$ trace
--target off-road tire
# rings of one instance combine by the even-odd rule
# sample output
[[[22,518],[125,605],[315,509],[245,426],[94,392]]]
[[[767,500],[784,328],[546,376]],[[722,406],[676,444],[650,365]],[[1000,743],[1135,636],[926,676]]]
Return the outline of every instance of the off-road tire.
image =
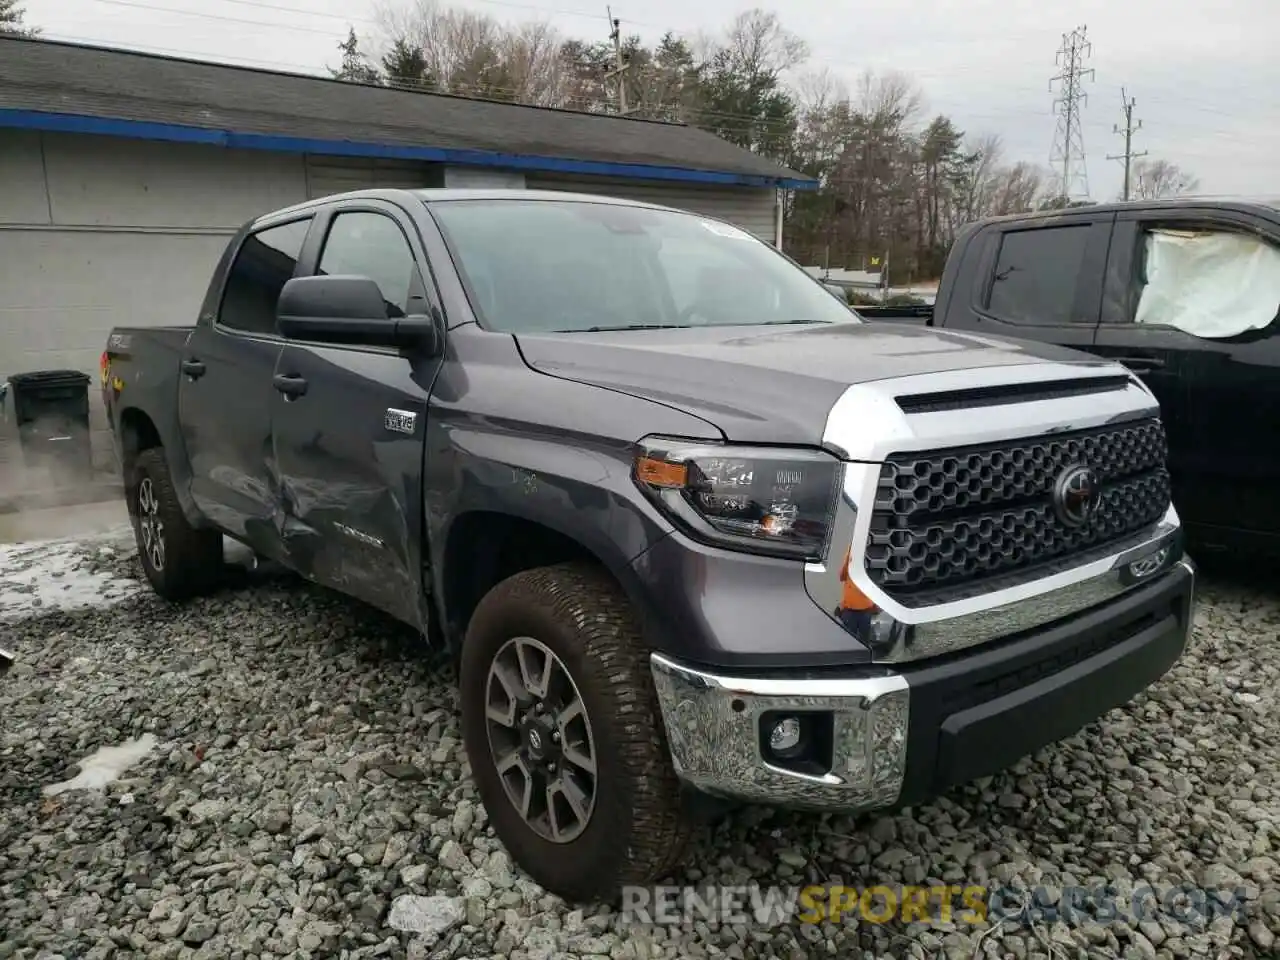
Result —
[[[139,560],[149,583],[157,594],[170,601],[180,601],[211,592],[221,586],[224,569],[223,538],[219,531],[194,527],[188,522],[177,498],[163,449],[158,447],[141,451],[134,460],[127,489],[127,503],[138,547]],[[144,541],[145,510],[140,502],[149,495],[155,498],[156,514],[162,523],[163,556],[158,567]]]
[[[543,888],[572,902],[616,902],[625,885],[646,885],[664,877],[680,864],[695,823],[682,799],[680,785],[673,768],[651,674],[648,653],[629,602],[617,583],[603,571],[587,564],[573,563],[529,570],[513,576],[494,587],[480,602],[469,624],[461,650],[460,677],[463,736],[474,777],[491,824],[517,864]],[[581,835],[566,844],[546,840],[528,825],[505,792],[490,748],[486,714],[486,689],[491,662],[507,640],[529,636],[550,648],[568,670],[588,713],[595,741],[597,779],[595,807]]]

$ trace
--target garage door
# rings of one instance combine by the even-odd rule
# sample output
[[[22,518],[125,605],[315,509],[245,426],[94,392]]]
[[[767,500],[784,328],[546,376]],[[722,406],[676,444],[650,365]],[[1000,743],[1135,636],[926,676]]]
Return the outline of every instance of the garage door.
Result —
[[[680,185],[662,182],[618,180],[584,177],[578,178],[544,174],[526,174],[527,189],[560,190],[608,195],[627,199],[671,206],[726,220],[750,232],[769,243],[775,241],[775,191],[765,188]]]
[[[202,298],[217,261],[233,231],[176,232],[79,229],[0,228],[0,380],[14,373],[44,369],[76,369],[93,376],[90,392],[95,458],[99,465],[110,467],[110,445],[96,394],[98,360],[111,328],[118,325],[156,326],[194,324]],[[0,443],[0,467],[15,454],[11,444]],[[10,440],[12,430],[0,430]]]
[[[429,186],[430,168],[426,164],[407,161],[307,156],[306,161],[308,199],[314,199],[354,190],[381,188],[386,189],[419,189]]]

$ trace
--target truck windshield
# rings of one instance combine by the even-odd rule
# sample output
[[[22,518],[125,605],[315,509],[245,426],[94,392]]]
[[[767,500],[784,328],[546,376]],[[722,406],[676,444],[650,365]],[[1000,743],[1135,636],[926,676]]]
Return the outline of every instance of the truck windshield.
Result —
[[[446,239],[482,325],[491,330],[514,333],[574,332],[672,327],[862,322],[839,299],[766,243],[735,227],[688,213],[578,200],[475,199],[432,202],[430,208]]]

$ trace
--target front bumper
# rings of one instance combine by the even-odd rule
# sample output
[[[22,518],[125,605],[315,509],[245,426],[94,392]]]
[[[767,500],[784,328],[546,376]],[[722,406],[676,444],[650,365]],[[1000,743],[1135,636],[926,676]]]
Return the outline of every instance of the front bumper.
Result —
[[[1003,770],[1021,757],[1070,735],[1114,707],[1123,704],[1163,675],[1182,654],[1193,623],[1194,567],[1183,558],[1165,572],[1103,604],[983,647],[934,658],[923,664],[875,665],[834,674],[791,671],[746,677],[706,672],[655,652],[652,669],[676,771],[686,783],[708,794],[787,807],[853,811],[920,802],[954,785]],[[803,716],[817,734],[802,760],[780,757],[768,747],[769,730],[780,717]]]

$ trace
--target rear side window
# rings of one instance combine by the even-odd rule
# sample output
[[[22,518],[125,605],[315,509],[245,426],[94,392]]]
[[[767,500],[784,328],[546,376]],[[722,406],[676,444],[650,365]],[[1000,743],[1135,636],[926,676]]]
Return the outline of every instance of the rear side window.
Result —
[[[346,212],[336,216],[328,233],[318,266],[318,273],[326,275],[352,275],[370,278],[377,283],[388,305],[388,317],[402,317],[406,315],[416,269],[413,253],[405,236],[395,221],[385,215],[367,212]]]
[[[293,277],[299,256],[311,222],[305,219],[262,230],[248,236],[237,253],[228,277],[218,317],[220,325],[238,331],[254,334],[274,334],[276,329],[276,307],[282,287]]]
[[[1171,327],[1200,338],[1230,338],[1269,328],[1280,314],[1280,248],[1263,238],[1240,232],[1220,230],[1158,228],[1144,232],[1140,290],[1133,322],[1146,325]]]
[[[1072,310],[1091,225],[1084,224],[1006,232],[1002,238],[987,305],[989,312],[998,319],[1025,325],[1057,325],[1071,322]]]

